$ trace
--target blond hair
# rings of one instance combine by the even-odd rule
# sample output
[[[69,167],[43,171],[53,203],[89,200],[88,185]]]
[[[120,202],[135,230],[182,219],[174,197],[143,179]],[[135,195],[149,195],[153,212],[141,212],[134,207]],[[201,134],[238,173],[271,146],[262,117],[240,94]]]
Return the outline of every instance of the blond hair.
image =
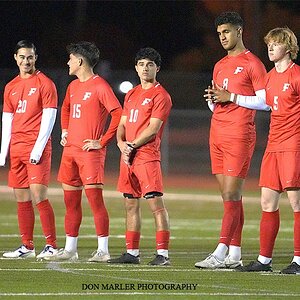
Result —
[[[270,30],[264,38],[264,42],[267,44],[271,41],[277,42],[285,45],[290,54],[291,59],[294,60],[298,57],[297,56],[299,49],[297,38],[292,30],[291,31],[288,27],[284,27],[282,28],[278,27],[271,30]]]

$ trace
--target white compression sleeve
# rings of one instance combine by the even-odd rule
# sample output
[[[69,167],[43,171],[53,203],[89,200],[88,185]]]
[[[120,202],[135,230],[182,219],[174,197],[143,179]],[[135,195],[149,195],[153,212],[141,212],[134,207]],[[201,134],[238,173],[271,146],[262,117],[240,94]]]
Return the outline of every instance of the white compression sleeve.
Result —
[[[31,152],[30,159],[36,161],[36,163],[39,162],[40,158],[41,157],[45,147],[51,134],[55,121],[57,112],[57,108],[44,108],[43,111],[40,128],[38,137],[33,148]]]
[[[213,112],[215,108],[215,103],[214,103],[211,101],[207,101],[208,106],[211,111]]]
[[[11,138],[11,131],[12,127],[13,113],[3,112],[2,117],[2,132],[1,145],[0,162],[0,166],[4,166],[8,152],[10,142]]]
[[[260,110],[264,110],[269,111],[271,107],[266,104],[266,93],[264,89],[255,92],[256,96],[248,96],[233,94],[232,92],[230,99],[233,102],[240,106],[251,109]]]

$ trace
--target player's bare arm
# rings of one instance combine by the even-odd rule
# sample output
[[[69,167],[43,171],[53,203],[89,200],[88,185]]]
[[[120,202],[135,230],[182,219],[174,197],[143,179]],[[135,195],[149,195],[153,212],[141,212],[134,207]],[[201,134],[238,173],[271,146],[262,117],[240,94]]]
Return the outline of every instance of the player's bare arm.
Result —
[[[137,148],[145,144],[151,140],[153,139],[160,129],[163,123],[163,121],[157,118],[151,118],[148,127],[143,131],[141,133],[137,138],[129,143],[133,148]]]

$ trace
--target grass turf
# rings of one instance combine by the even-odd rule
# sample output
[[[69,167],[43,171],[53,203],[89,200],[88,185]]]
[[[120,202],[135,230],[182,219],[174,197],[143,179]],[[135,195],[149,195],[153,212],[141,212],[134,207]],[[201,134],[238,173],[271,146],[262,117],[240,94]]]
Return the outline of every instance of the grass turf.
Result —
[[[20,260],[0,259],[0,299],[26,299],[32,297],[36,299],[99,299],[102,295],[103,299],[245,299],[296,299],[300,297],[300,277],[291,275],[282,275],[278,272],[290,263],[293,253],[293,221],[292,212],[285,198],[281,199],[281,225],[274,251],[273,273],[241,273],[230,271],[211,271],[195,269],[194,263],[205,258],[217,245],[223,209],[217,195],[207,202],[205,194],[200,200],[186,200],[184,195],[179,195],[171,200],[166,195],[166,204],[170,215],[171,229],[170,257],[172,265],[168,267],[151,267],[147,265],[155,253],[155,237],[153,217],[149,211],[146,201],[142,201],[142,214],[141,265],[113,265],[98,263],[86,263],[88,259],[97,246],[93,218],[86,200],[83,198],[83,219],[78,246],[79,261],[75,263],[36,262],[35,260]],[[259,246],[259,226],[260,212],[259,195],[250,194],[244,197],[245,223],[243,234],[243,262],[247,263],[257,257]],[[0,256],[6,250],[14,249],[20,244],[15,203],[8,194],[1,196],[0,226]],[[121,197],[106,197],[106,202],[110,217],[110,232],[109,249],[112,257],[118,256],[125,250],[124,233],[124,210]],[[53,204],[56,216],[57,231],[59,248],[64,246],[64,207],[62,195],[53,195],[49,197]],[[44,244],[38,213],[36,213],[35,238],[36,253],[40,253]],[[189,199],[194,197],[192,193]]]

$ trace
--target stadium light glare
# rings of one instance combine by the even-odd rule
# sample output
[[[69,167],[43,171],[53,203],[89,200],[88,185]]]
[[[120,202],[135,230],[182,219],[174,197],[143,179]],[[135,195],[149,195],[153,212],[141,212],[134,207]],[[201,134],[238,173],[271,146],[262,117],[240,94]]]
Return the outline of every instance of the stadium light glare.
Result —
[[[133,84],[129,81],[123,81],[119,86],[120,91],[125,94],[131,89],[133,88]]]

